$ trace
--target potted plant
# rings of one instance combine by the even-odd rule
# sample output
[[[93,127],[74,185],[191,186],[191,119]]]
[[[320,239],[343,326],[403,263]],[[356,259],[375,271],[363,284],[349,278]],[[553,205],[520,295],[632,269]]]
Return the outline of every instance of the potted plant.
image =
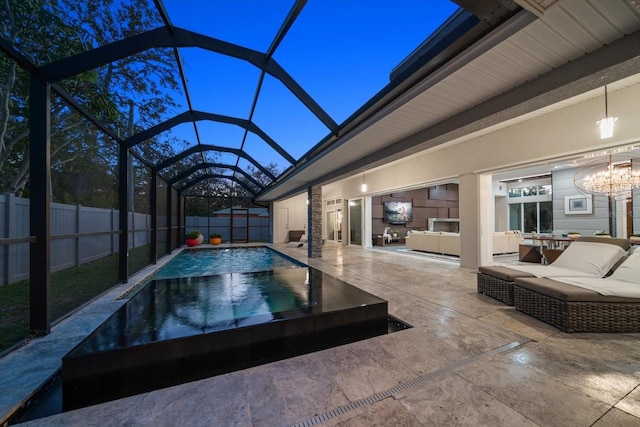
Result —
[[[633,243],[637,244],[640,243],[640,234],[632,234],[629,236],[629,240]]]
[[[594,234],[598,237],[609,237],[610,239],[611,235],[608,232],[604,231],[599,231]]]
[[[221,244],[222,240],[221,238],[221,234],[217,233],[211,233],[209,236],[209,243],[213,245],[217,245]]]
[[[204,236],[203,236],[201,231],[199,230],[193,230],[193,233],[197,233],[197,244],[199,245],[203,243],[204,241]]]
[[[197,245],[198,245],[198,236],[202,235],[200,234],[199,234],[195,231],[191,231],[185,235],[185,240],[188,247],[193,247]]]
[[[572,239],[576,239],[582,235],[579,232],[575,231],[570,231],[567,233],[567,237]]]

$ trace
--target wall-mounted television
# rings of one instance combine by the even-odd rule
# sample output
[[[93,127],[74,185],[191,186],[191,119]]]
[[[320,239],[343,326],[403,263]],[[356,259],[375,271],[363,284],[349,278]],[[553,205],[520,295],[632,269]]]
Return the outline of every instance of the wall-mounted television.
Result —
[[[404,224],[412,221],[412,203],[410,202],[385,201],[383,204],[383,218],[384,222],[391,224]]]

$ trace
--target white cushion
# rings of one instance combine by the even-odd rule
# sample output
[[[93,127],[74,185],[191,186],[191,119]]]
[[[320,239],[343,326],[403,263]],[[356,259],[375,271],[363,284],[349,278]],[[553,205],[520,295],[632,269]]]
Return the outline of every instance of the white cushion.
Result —
[[[635,283],[640,285],[640,251],[634,251],[615,271],[609,278],[613,279],[626,282]]]
[[[589,242],[572,242],[553,263],[553,267],[565,268],[591,274],[598,277],[603,277],[616,263],[626,253],[623,249],[616,245],[603,243]]]

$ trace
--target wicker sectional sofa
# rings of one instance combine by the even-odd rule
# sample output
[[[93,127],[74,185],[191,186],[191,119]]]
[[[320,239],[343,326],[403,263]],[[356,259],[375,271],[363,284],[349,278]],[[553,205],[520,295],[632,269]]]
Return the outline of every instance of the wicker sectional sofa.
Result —
[[[560,282],[552,279],[538,278],[516,278],[514,288],[514,297],[515,309],[552,325],[565,332],[640,332],[640,298],[628,298],[602,295],[594,291]]]
[[[503,266],[481,266],[477,275],[477,290],[478,292],[499,300],[508,305],[514,305],[514,288],[515,280],[519,278],[535,278],[534,274],[529,273]],[[589,242],[603,244],[610,244],[615,245],[621,248],[625,251],[629,249],[630,243],[629,239],[606,238],[586,236],[577,239],[576,242]],[[564,276],[572,276],[571,272],[561,272],[555,275]],[[545,266],[541,266],[538,268],[545,268]]]
[[[568,276],[539,277],[509,268],[499,266],[482,268],[478,275],[478,291],[507,303],[513,304],[515,309],[552,325],[565,332],[640,332],[640,249],[627,256],[623,255],[612,267],[613,274],[607,277],[587,276]],[[620,247],[614,251],[627,250],[631,243],[625,239],[581,238],[582,241],[610,244]]]

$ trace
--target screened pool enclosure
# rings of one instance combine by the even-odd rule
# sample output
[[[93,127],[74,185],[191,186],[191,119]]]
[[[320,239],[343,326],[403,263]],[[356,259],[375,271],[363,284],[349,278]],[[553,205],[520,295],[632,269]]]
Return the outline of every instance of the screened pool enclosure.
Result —
[[[182,245],[185,233],[197,229],[205,234],[220,233],[226,242],[273,241],[273,201],[308,193],[309,257],[322,252],[322,184],[388,161],[402,152],[402,144],[382,150],[365,148],[330,171],[314,162],[349,140],[350,135],[461,51],[523,9],[515,2],[432,1],[427,4],[414,0],[398,8],[393,2],[368,9],[338,1],[242,2],[203,2],[187,7],[177,0],[29,0],[9,0],[0,6],[3,27],[0,42],[0,223],[4,225],[0,240],[0,352],[32,334],[47,334],[53,322]]]

